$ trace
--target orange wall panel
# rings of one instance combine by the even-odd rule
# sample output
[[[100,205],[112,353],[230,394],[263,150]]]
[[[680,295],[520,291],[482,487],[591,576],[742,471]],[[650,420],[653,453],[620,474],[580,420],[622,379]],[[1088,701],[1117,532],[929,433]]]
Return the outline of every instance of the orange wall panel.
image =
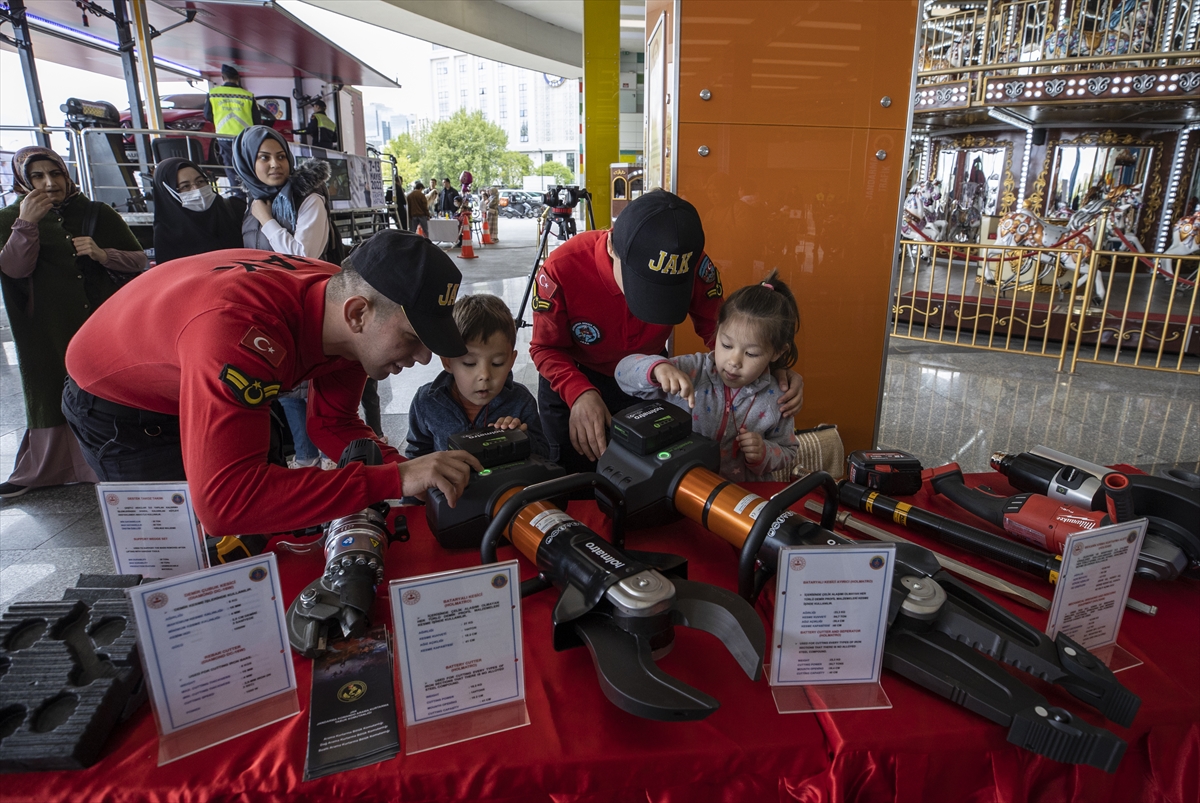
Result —
[[[873,446],[904,165],[917,9],[914,2],[792,2],[788,0],[746,0],[733,4],[711,0],[684,0],[680,16],[680,113],[677,192],[697,206],[705,225],[707,252],[721,269],[726,295],[776,269],[797,295],[801,317],[797,371],[805,377],[805,404],[796,421],[801,429],[825,422],[838,424],[848,451]],[[821,80],[793,80],[796,90],[759,89],[761,58],[775,58],[776,51],[790,53],[780,59],[820,61],[846,66],[825,69]],[[676,329],[676,354],[703,349],[688,322]],[[771,47],[772,42],[805,43],[814,47]],[[713,93],[710,101],[699,99],[702,87]],[[879,104],[884,94],[892,98],[890,107]]]

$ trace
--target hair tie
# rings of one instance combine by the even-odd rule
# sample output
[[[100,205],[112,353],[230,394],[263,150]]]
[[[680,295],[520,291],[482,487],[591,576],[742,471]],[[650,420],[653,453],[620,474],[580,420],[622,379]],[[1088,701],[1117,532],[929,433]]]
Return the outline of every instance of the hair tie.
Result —
[[[769,283],[765,282],[761,282],[761,285],[773,291],[775,289],[773,285]]]

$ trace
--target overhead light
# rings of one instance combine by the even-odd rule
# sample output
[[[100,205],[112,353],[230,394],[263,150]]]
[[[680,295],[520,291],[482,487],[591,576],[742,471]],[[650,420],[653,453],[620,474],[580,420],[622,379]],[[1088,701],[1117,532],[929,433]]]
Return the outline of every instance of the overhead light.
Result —
[[[91,33],[79,30],[55,21],[32,14],[26,14],[32,28],[48,34],[75,41],[120,56],[120,50],[117,43]],[[154,60],[157,66],[196,79],[202,78],[202,73],[196,69],[156,56]]]
[[[636,28],[645,29],[645,19],[626,19],[622,18],[619,23],[621,28]]]

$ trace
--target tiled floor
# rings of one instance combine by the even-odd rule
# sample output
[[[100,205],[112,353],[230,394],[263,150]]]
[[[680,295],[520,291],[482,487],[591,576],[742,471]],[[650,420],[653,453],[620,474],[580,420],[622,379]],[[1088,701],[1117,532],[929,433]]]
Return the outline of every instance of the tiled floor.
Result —
[[[992,451],[1019,451],[1041,444],[1102,464],[1126,462],[1151,471],[1176,464],[1200,472],[1200,378],[1085,364],[1075,376],[1056,374],[1053,360],[1014,356],[896,339],[890,347],[878,445],[912,451],[928,466],[956,460],[968,471],[984,471]],[[0,503],[0,611],[15,599],[56,599],[82,573],[113,571],[93,488],[87,485],[42,490]],[[534,252],[532,227],[525,221],[503,221],[504,247],[481,250],[480,260],[458,262],[465,276],[461,294],[487,292],[499,295],[515,310],[523,295]],[[11,333],[0,309],[0,341],[4,358],[0,363],[0,480],[10,471],[24,426],[24,408]],[[436,358],[430,365],[416,366],[380,384],[384,430],[391,443],[403,448],[409,403],[418,388],[435,377],[441,368]],[[528,356],[529,328],[520,331],[515,378],[536,391],[537,374]]]

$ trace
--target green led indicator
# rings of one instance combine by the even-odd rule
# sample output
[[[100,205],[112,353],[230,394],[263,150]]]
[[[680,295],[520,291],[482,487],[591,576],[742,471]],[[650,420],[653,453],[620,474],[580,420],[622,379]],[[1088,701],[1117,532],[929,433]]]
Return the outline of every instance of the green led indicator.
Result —
[[[489,469],[485,469],[479,472],[479,476],[487,476],[491,474],[493,470]]]
[[[670,458],[670,452],[666,451],[658,453],[657,457],[661,460],[665,460]]]

